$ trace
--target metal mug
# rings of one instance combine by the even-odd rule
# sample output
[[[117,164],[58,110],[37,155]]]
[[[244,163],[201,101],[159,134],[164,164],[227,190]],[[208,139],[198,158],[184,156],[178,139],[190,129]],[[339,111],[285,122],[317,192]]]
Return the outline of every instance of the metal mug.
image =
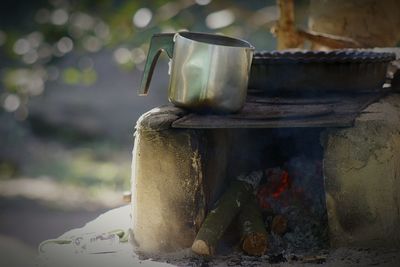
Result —
[[[231,113],[239,111],[243,106],[247,93],[247,87],[254,47],[245,41],[220,35],[190,32],[181,32],[170,34],[156,34],[152,37],[145,67],[139,92],[140,95],[147,95],[152,75],[156,62],[161,51],[165,51],[171,60],[168,96],[170,102],[177,106],[196,111],[209,111]]]

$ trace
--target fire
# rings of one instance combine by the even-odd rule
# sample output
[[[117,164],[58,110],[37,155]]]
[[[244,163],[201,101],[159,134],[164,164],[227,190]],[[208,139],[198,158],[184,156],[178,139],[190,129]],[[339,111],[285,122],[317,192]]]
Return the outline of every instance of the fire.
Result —
[[[289,174],[288,172],[284,170],[281,175],[280,179],[281,183],[280,184],[276,190],[276,191],[272,193],[272,196],[277,199],[278,198],[279,198],[281,194],[289,188]]]
[[[266,209],[271,209],[269,198],[271,197],[275,199],[280,199],[282,195],[290,189],[291,185],[291,180],[288,171],[279,169],[269,169],[266,174],[267,176],[267,181],[265,184],[261,185],[257,193],[257,198],[261,208],[265,210]]]

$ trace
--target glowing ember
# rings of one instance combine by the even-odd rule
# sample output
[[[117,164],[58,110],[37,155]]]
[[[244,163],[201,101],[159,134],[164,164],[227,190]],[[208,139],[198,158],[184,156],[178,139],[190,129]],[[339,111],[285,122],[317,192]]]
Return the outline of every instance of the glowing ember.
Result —
[[[275,192],[273,192],[272,196],[276,198],[280,198],[279,197],[283,192],[289,188],[289,176],[288,172],[284,170],[281,175],[280,179],[281,183],[280,184]]]
[[[263,210],[267,210],[273,208],[271,207],[270,198],[272,197],[275,199],[280,199],[282,195],[286,193],[291,187],[291,180],[288,171],[276,168],[266,170],[267,182],[260,186],[257,194],[257,198],[260,206]]]

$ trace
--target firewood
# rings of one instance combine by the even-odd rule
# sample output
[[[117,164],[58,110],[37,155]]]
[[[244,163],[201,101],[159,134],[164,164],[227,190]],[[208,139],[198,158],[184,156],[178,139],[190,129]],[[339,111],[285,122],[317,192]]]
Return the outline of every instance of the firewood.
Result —
[[[268,248],[268,236],[264,222],[262,218],[262,214],[258,204],[255,199],[252,199],[244,206],[239,215],[239,220],[241,228],[242,241],[241,246],[244,252],[250,255],[255,256],[261,256],[265,254]]]
[[[283,235],[287,230],[287,220],[284,216],[280,215],[276,215],[273,219],[271,225],[271,231],[276,234],[281,235]]]
[[[192,251],[198,255],[209,256],[213,255],[215,252],[216,246],[219,240],[231,222],[239,212],[242,206],[246,204],[253,194],[254,186],[246,181],[238,180],[234,180],[225,193],[221,196],[214,209],[210,211],[203,223],[198,233],[192,246]]]

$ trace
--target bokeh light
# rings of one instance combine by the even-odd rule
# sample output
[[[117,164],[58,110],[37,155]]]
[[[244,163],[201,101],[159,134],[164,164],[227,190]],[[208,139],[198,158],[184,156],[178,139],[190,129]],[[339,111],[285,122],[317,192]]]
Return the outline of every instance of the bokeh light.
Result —
[[[208,5],[211,1],[212,0],[195,0],[198,5]]]
[[[208,28],[213,29],[218,29],[226,27],[232,24],[235,20],[235,16],[233,12],[232,11],[228,9],[224,9],[210,14],[206,17],[206,24]]]
[[[134,48],[131,52],[132,60],[135,64],[139,64],[145,61],[146,57],[146,55],[142,48]]]
[[[66,10],[62,9],[58,9],[53,12],[52,13],[50,18],[51,22],[55,25],[64,25],[68,20],[68,14]]]
[[[78,28],[82,30],[88,30],[94,27],[94,22],[95,24],[93,17],[85,13],[81,12],[76,12],[78,13],[73,13],[71,16],[71,23],[73,26]]]
[[[72,39],[68,37],[62,37],[57,43],[57,48],[61,53],[65,54],[71,51],[73,51],[72,50],[74,46]]]
[[[94,28],[94,31],[97,36],[102,39],[106,41],[108,41],[110,38],[110,31],[109,27],[106,23],[102,22],[98,22]]]
[[[178,13],[180,9],[179,3],[175,2],[168,2],[159,8],[157,13],[158,19],[162,21],[170,19]]]
[[[10,94],[5,97],[3,105],[4,109],[9,112],[13,112],[17,110],[19,108],[20,104],[20,100],[19,96],[18,96],[14,94]]]
[[[14,43],[13,49],[16,54],[21,55],[26,54],[30,49],[30,45],[27,39],[23,38],[19,39]]]
[[[29,83],[27,86],[27,88],[30,94],[31,95],[33,96],[42,94],[44,90],[44,82],[41,76],[37,75],[31,78]]]
[[[31,64],[35,63],[38,59],[38,54],[36,50],[35,49],[31,49],[26,53],[22,56],[22,58],[23,62],[27,64]]]
[[[35,48],[39,47],[43,40],[43,34],[37,31],[35,31],[27,35],[27,39],[31,47]]]
[[[133,19],[133,23],[136,27],[141,28],[148,26],[151,21],[153,15],[150,9],[146,8],[139,8],[134,15]]]
[[[123,47],[120,47],[114,51],[114,57],[115,61],[119,64],[126,64],[130,62],[132,58],[131,52],[127,48]]]

